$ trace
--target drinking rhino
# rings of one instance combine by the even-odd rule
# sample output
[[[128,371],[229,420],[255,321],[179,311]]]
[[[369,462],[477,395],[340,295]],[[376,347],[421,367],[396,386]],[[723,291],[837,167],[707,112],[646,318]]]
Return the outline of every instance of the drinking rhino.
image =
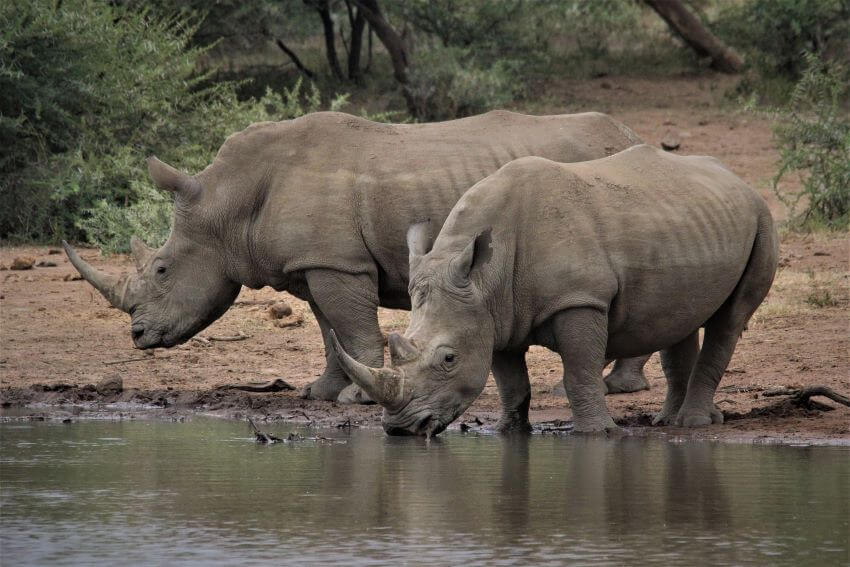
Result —
[[[158,187],[176,193],[173,229],[165,245],[155,251],[134,238],[131,244],[139,273],[117,279],[95,271],[66,245],[67,254],[79,272],[115,306],[131,314],[132,338],[137,348],[169,347],[182,343],[221,316],[234,301],[241,287],[282,289],[308,302],[320,325],[326,349],[327,368],[303,395],[318,399],[354,401],[360,397],[356,385],[339,394],[350,383],[330,350],[329,331],[332,326],[355,359],[372,366],[383,364],[383,338],[377,321],[377,306],[409,309],[406,227],[429,217],[437,230],[459,197],[476,182],[516,157],[538,155],[566,162],[593,159],[609,155],[641,142],[633,132],[607,115],[596,113],[536,117],[496,110],[484,115],[440,123],[405,125],[376,123],[346,114],[323,111],[285,122],[256,124],[228,138],[209,167],[192,177],[152,157],[148,162],[149,172]],[[612,391],[628,391],[648,387],[641,371],[646,358],[621,362],[608,379]]]
[[[536,157],[516,159],[471,188],[454,207],[429,252],[420,224],[409,229],[411,317],[405,336],[390,334],[391,367],[372,368],[350,357],[332,335],[340,363],[353,381],[384,406],[383,423],[387,433],[438,434],[464,411],[482,391],[491,365],[502,381],[503,429],[526,428],[529,399],[529,379],[523,356],[530,344],[542,345],[559,353],[564,363],[564,382],[577,431],[598,431],[616,427],[606,409],[601,374],[607,358],[639,356],[659,349],[669,388],[663,408],[654,421],[695,427],[723,421],[712,397],[746,323],[767,294],[777,267],[778,239],[765,201],[713,158],[675,156],[641,144],[610,157],[581,163],[563,164]],[[699,349],[698,331],[705,327],[704,342]]]

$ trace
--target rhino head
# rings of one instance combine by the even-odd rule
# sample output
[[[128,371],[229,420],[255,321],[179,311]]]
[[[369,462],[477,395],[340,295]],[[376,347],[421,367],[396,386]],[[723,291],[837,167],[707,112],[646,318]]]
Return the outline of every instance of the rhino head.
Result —
[[[489,244],[489,235],[485,234],[468,242],[459,253],[432,252],[425,255],[427,244],[416,224],[408,233],[408,245],[410,249],[410,291],[412,307],[410,325],[403,336],[395,333],[389,335],[390,367],[371,368],[350,357],[332,333],[332,340],[340,364],[351,380],[384,407],[382,422],[385,431],[392,435],[435,435],[441,432],[470,406],[483,390],[491,365],[495,332],[492,317],[488,311],[480,278],[472,277],[472,272],[480,268],[484,255],[480,250]]]
[[[158,187],[175,193],[175,219],[172,231],[166,243],[160,249],[151,249],[134,236],[131,240],[131,248],[135,261],[137,273],[114,277],[97,270],[87,263],[64,241],[63,246],[71,262],[81,275],[91,284],[114,306],[131,315],[131,335],[136,348],[172,347],[187,340],[221,316],[235,300],[241,286],[227,277],[227,265],[224,252],[214,238],[199,236],[209,232],[200,204],[203,190],[198,180],[152,157],[148,161],[148,170]]]

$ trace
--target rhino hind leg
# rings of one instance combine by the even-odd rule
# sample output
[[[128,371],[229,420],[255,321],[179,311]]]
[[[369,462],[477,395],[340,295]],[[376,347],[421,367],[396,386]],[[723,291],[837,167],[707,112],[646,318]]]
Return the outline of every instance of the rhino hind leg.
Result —
[[[353,358],[367,365],[380,368],[383,364],[383,339],[377,319],[377,290],[368,276],[347,274],[328,270],[311,270],[306,274],[312,300],[310,304],[321,329],[325,351],[326,367],[321,376],[301,391],[301,398],[337,401],[345,403],[375,403],[357,386],[352,384],[339,364],[330,339],[331,328],[335,331],[340,341]]]
[[[564,367],[564,386],[573,412],[574,432],[600,432],[618,428],[608,413],[605,401],[605,389],[601,377],[606,362],[605,353],[607,338],[607,315],[597,309],[589,308],[575,308],[562,311],[554,316],[552,326],[556,349],[561,356]]]
[[[686,395],[689,379],[695,365],[699,352],[699,331],[697,330],[683,340],[660,353],[662,366],[667,380],[667,390],[665,400],[661,411],[653,417],[652,425],[668,425],[674,423]]]
[[[768,293],[776,270],[778,250],[776,235],[768,214],[760,218],[760,225],[748,263],[735,289],[720,309],[706,322],[703,343],[689,381],[685,397],[676,419],[676,424],[688,427],[698,427],[723,422],[723,415],[712,402],[717,388],[747,322]]]
[[[649,389],[649,384],[644,373],[644,368],[651,355],[616,360],[611,371],[604,379],[608,394],[625,393],[630,393]]]
[[[493,353],[492,370],[499,391],[503,412],[497,426],[499,432],[504,434],[521,433],[531,433],[531,427],[528,417],[531,396],[530,383],[525,359],[526,350],[502,351]]]

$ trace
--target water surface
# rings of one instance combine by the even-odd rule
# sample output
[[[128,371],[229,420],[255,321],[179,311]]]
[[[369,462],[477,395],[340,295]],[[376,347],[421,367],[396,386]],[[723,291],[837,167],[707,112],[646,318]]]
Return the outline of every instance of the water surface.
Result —
[[[256,445],[244,423],[198,419],[183,424],[148,421],[0,424],[0,561],[5,565],[121,564],[220,565],[248,564],[433,565],[585,564],[850,565],[850,449],[843,447],[796,447],[735,445],[704,442],[677,443],[645,438],[602,439],[570,436],[517,439],[449,433],[430,443],[418,438],[388,438],[378,430],[323,431],[268,425],[266,430],[282,437],[292,431],[334,438],[334,442],[307,440],[272,446]]]

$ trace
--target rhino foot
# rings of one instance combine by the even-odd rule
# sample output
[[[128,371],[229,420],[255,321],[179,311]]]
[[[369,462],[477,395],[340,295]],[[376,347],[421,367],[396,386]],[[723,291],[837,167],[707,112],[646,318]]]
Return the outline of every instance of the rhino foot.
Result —
[[[333,374],[325,374],[316,380],[302,389],[299,394],[302,399],[336,401],[341,392],[351,384],[344,376]]]
[[[714,424],[721,424],[725,421],[723,415],[712,403],[709,409],[697,408],[681,408],[676,418],[675,422],[677,426],[688,427],[702,427]]]
[[[579,418],[574,415],[574,426],[573,431],[580,433],[601,433],[609,431],[615,431],[621,429],[615,423],[611,417],[606,414],[591,418]]]
[[[348,404],[373,404],[375,403],[357,384],[350,384],[343,389],[339,394],[337,398],[337,403]]]
[[[631,366],[617,364],[611,372],[606,376],[604,380],[607,390],[607,394],[628,393],[649,389],[649,385],[643,371],[643,367],[635,368]]]
[[[501,434],[505,435],[518,434],[531,434],[532,428],[528,420],[527,415],[524,418],[517,413],[512,412],[503,414],[496,426],[496,431]]]

